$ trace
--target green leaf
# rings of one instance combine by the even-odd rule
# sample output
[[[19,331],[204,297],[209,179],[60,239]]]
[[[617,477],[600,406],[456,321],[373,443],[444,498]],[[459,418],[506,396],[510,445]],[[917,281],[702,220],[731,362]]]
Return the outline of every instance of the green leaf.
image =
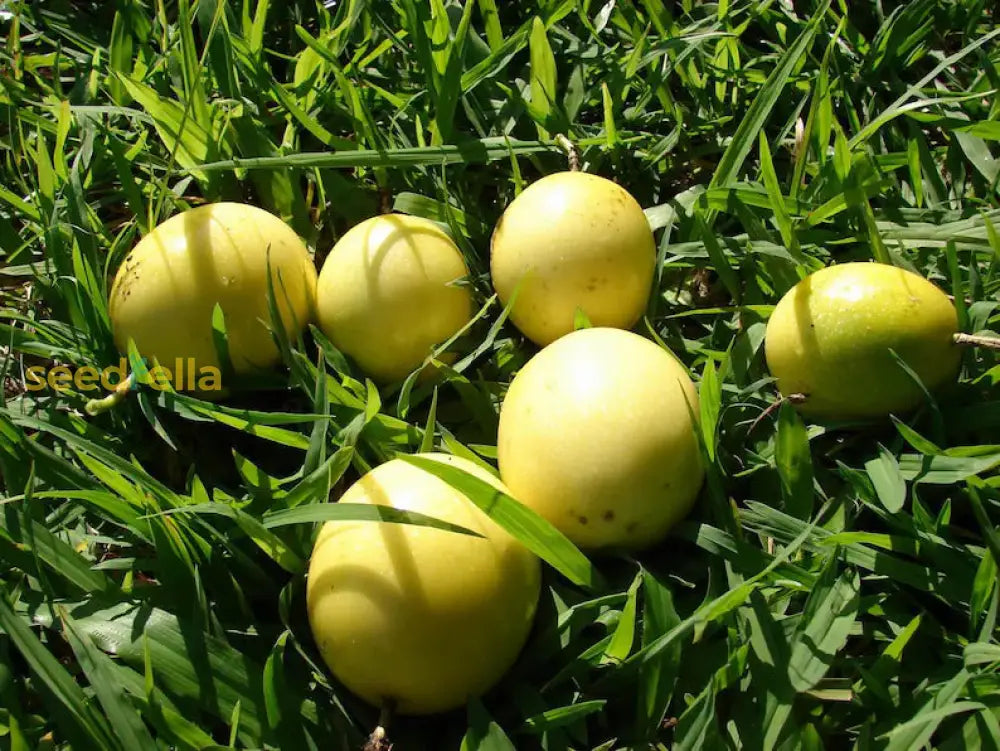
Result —
[[[972,666],[981,664],[1000,663],[1000,645],[990,643],[978,642],[973,642],[965,646],[963,650],[963,656],[966,666]]]
[[[956,714],[983,709],[984,705],[978,702],[962,701],[957,699],[958,692],[965,686],[970,676],[963,670],[940,689],[934,698],[919,708],[911,719],[895,726],[892,730],[880,737],[889,741],[885,748],[889,751],[909,751],[922,748],[928,743],[943,720]]]
[[[531,68],[530,90],[531,94],[531,110],[537,122],[544,124],[548,119],[557,101],[556,90],[556,67],[555,58],[547,37],[545,25],[539,17],[535,17],[532,24],[529,44]]]
[[[266,530],[290,525],[330,521],[366,521],[420,525],[477,537],[482,535],[469,529],[416,512],[403,510],[381,505],[341,503],[325,503],[308,505],[282,511],[273,512],[262,517],[261,524]],[[201,508],[202,513],[207,509]]]
[[[194,703],[224,722],[228,722],[238,703],[240,707],[241,736],[259,738],[266,724],[263,700],[263,669],[251,656],[243,654],[216,637],[203,633],[193,624],[160,609],[124,603],[101,608],[85,602],[64,604],[81,635],[89,637],[97,647],[126,664],[141,671],[145,666],[147,650],[156,672],[157,685],[169,695]],[[50,626],[58,619],[46,604],[31,607],[30,616],[39,625]],[[311,702],[301,702],[299,722],[312,726],[317,722],[316,706]],[[112,747],[104,743],[101,748]]]
[[[904,504],[906,496],[906,484],[895,456],[879,443],[879,456],[865,463],[865,469],[876,491],[876,495],[885,509],[891,513],[899,512]]]
[[[118,76],[131,97],[136,100],[152,118],[157,132],[167,149],[176,158],[177,163],[200,178],[206,177],[199,165],[207,159],[215,139],[201,124],[186,114],[184,108],[174,101],[164,99],[151,87],[125,76]]]
[[[521,50],[529,44],[529,39],[534,27],[533,21],[529,20],[506,38],[499,47],[494,47],[490,55],[464,72],[461,78],[461,89],[467,93],[477,86],[498,76]]]
[[[860,578],[856,571],[848,570],[832,583],[821,583],[810,595],[805,607],[802,623],[793,642],[788,667],[788,677],[794,689],[801,692],[815,687],[828,671],[833,657],[844,646],[857,618],[859,603]]]
[[[935,484],[946,485],[960,482],[1000,466],[1000,453],[988,453],[980,456],[958,456],[938,455],[932,456],[909,454],[902,454],[898,460],[901,475],[905,480],[920,484]]]
[[[502,27],[499,21],[498,11],[495,0],[477,0],[490,49],[494,51],[503,44],[504,39]]]
[[[256,4],[256,9],[254,14],[253,21],[247,41],[249,52],[255,56],[260,56],[263,50],[263,44],[264,34],[267,24],[267,20],[270,4],[270,0],[258,0]]]
[[[979,37],[955,53],[945,58],[922,78],[917,82],[908,87],[904,93],[887,107],[881,110],[879,115],[863,128],[851,139],[850,146],[852,147],[867,140],[883,126],[909,109],[916,109],[930,103],[936,102],[909,101],[914,95],[919,93],[940,74],[969,54],[990,42],[1000,34],[1000,29],[996,29]]]
[[[334,454],[326,459],[324,463],[304,478],[281,499],[281,504],[290,509],[305,504],[323,504],[329,499],[332,488],[343,476],[349,467],[355,455],[355,447],[347,446],[340,449]]]
[[[213,308],[211,321],[213,345],[215,349],[220,367],[221,383],[224,387],[233,381],[234,373],[233,365],[230,356],[229,343],[224,314],[220,305],[216,303]]]
[[[471,698],[468,704],[468,728],[461,744],[460,751],[515,751],[515,747],[499,725],[492,719],[478,698]]]
[[[245,417],[203,401],[181,394],[175,394],[170,396],[172,401],[182,404],[188,409],[197,414],[210,418],[215,421],[251,435],[256,436],[280,445],[298,449],[308,450],[310,443],[310,439],[301,433],[262,424],[256,420],[254,415],[245,413]]]
[[[92,644],[88,636],[81,634],[70,615],[63,609],[60,613],[66,638],[113,728],[117,747],[124,749],[153,748],[154,742],[123,687],[115,678],[112,661]]]
[[[217,161],[201,164],[195,172],[229,171],[243,169],[259,169],[286,170],[290,168],[405,167],[462,163],[467,164],[489,162],[508,159],[511,154],[529,154],[553,150],[555,145],[534,141],[520,141],[504,138],[490,137],[481,139],[464,141],[459,144],[374,150],[361,149],[331,153],[325,152],[312,153],[304,152],[279,156],[244,158]],[[582,140],[578,145],[586,145],[588,141]]]
[[[801,519],[808,519],[813,513],[813,466],[808,433],[804,424],[792,404],[784,400],[779,409],[777,434],[775,444],[775,461],[780,479],[784,507],[788,513]]]
[[[525,719],[526,732],[541,733],[579,722],[583,718],[600,712],[605,708],[607,701],[602,699],[585,701],[567,706],[551,709],[537,715],[531,716]]]
[[[95,710],[80,687],[52,653],[45,647],[31,631],[28,625],[13,611],[5,595],[0,594],[0,627],[20,654],[36,683],[36,688],[62,731],[73,743],[81,748],[116,748],[115,736],[106,719]]]
[[[645,660],[641,665],[638,676],[637,729],[640,737],[652,737],[659,731],[673,695],[674,684],[680,670],[682,650],[680,642],[674,642],[656,658]],[[668,586],[650,571],[644,568],[642,572],[643,609],[641,623],[641,644],[644,649],[677,626],[681,620],[676,611],[671,591]]]
[[[810,48],[830,1],[826,0],[812,11],[812,19],[784,53],[755,98],[718,163],[710,183],[710,188],[725,186],[735,181],[742,166],[760,132],[789,82],[791,72]],[[705,221],[710,227],[713,221],[709,218]]]
[[[702,238],[704,245],[713,267],[720,277],[732,299],[738,303],[742,300],[742,287],[739,277],[706,220],[699,214],[695,214],[694,219],[697,229]]]
[[[718,743],[717,734],[712,733],[716,716],[715,705],[716,693],[714,683],[710,682],[686,709],[678,720],[674,748],[680,751],[694,751],[701,748],[712,747],[713,743]]]
[[[792,221],[786,206],[772,159],[766,136],[762,129],[759,134],[759,148],[761,159],[761,171],[764,184],[769,196],[774,215],[774,221],[781,235],[783,242],[797,263],[801,265],[807,265],[807,259],[801,255],[798,240],[792,225]]]
[[[705,363],[699,387],[699,397],[700,425],[706,450],[711,461],[715,461],[716,453],[716,435],[722,398],[722,386],[713,361],[709,359]]]
[[[301,573],[305,568],[305,561],[282,539],[269,531],[263,523],[250,514],[237,507],[230,506],[224,503],[211,502],[189,505],[165,511],[159,515],[193,514],[206,515],[219,515],[233,520],[246,535],[273,561],[290,573]]]
[[[615,664],[624,661],[628,656],[632,649],[636,631],[636,617],[638,593],[643,581],[641,571],[634,579],[627,592],[627,599],[609,643],[601,660],[602,664]]]
[[[564,535],[543,518],[491,484],[455,466],[427,457],[401,455],[399,458],[443,480],[467,497],[494,521],[533,552],[572,582],[588,588],[596,587],[600,581],[599,575],[590,562]]]
[[[615,149],[619,141],[618,132],[615,120],[614,101],[606,82],[602,82],[601,86],[602,96],[602,104],[606,145],[609,150]]]

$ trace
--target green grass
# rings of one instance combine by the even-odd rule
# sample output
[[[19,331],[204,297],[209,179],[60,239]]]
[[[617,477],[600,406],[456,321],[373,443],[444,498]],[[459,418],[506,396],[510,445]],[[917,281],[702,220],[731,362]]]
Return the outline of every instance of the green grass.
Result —
[[[397,454],[432,448],[493,460],[498,400],[532,349],[505,320],[487,277],[489,235],[503,208],[527,182],[566,166],[557,133],[578,144],[584,169],[620,180],[646,208],[660,244],[657,286],[640,329],[663,339],[699,381],[708,479],[695,513],[661,546],[641,556],[587,560],[527,525],[535,547],[548,559],[537,626],[520,660],[501,685],[463,712],[426,719],[395,718],[388,727],[397,749],[922,749],[1000,748],[1000,587],[999,362],[994,352],[968,351],[959,383],[900,420],[859,426],[805,424],[787,407],[754,422],[777,397],[760,350],[766,318],[779,297],[803,275],[828,263],[873,258],[917,270],[954,295],[965,332],[998,331],[1000,276],[1000,47],[995,4],[983,0],[670,2],[340,0],[328,12],[316,0],[6,0],[0,28],[0,354],[0,483],[0,749],[353,749],[375,725],[378,714],[337,685],[322,666],[305,622],[304,573],[317,520],[360,511],[322,505],[361,473]],[[25,369],[34,364],[117,365],[106,303],[110,277],[135,241],[161,220],[192,205],[242,199],[281,215],[315,248],[317,264],[345,229],[388,206],[448,223],[467,258],[483,312],[453,346],[460,358],[433,390],[408,383],[379,392],[316,332],[285,348],[286,370],[218,405],[143,389],[97,417],[84,413],[89,394],[24,391]],[[498,505],[510,525],[522,523],[510,504]]]

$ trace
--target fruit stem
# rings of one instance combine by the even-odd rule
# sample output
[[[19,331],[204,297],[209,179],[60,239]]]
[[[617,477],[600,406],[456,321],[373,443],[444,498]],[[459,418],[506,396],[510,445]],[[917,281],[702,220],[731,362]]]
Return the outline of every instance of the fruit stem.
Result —
[[[961,333],[957,333],[952,337],[955,344],[961,346],[982,347],[987,349],[1000,350],[1000,337],[984,336]]]
[[[125,399],[135,385],[135,373],[133,372],[126,379],[116,386],[113,392],[107,396],[99,399],[92,399],[88,401],[84,408],[85,412],[91,416],[95,416],[115,407],[119,403]]]
[[[759,423],[780,408],[783,403],[788,402],[794,405],[803,404],[808,398],[806,394],[798,393],[794,393],[786,396],[783,396],[768,406],[754,421],[751,425],[747,433],[748,437],[755,430]]]
[[[392,213],[392,194],[389,188],[383,186],[379,188],[379,205],[381,214],[388,214]]]
[[[574,172],[580,170],[580,158],[577,148],[568,137],[563,134],[558,134],[554,137],[557,143],[567,154],[569,169]]]
[[[393,745],[387,737],[386,727],[388,726],[391,717],[392,709],[391,705],[383,705],[380,712],[378,724],[368,738],[361,751],[392,751]]]

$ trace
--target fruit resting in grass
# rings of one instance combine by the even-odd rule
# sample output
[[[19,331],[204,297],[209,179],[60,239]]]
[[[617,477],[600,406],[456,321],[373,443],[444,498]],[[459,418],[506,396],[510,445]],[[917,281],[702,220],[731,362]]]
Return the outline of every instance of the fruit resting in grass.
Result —
[[[492,521],[464,495],[432,474],[398,459],[379,466],[357,481],[341,498],[342,503],[378,504],[423,514],[470,529],[483,537],[419,526],[370,521],[326,522],[318,535],[310,562],[307,584],[308,612],[314,638],[331,672],[352,691],[374,705],[390,704],[402,714],[425,714],[451,710],[494,685],[514,662],[530,630],[540,590],[540,563],[536,557]],[[467,460],[441,454],[428,455],[459,467],[502,489],[498,480]]]
[[[536,354],[513,379],[500,411],[498,457],[501,476],[515,498],[535,510],[581,547],[640,549],[659,541],[691,508],[702,482],[703,472],[692,414],[698,415],[698,397],[686,370],[671,354],[645,338],[619,329],[593,328],[572,332]]]
[[[119,268],[111,290],[109,307],[116,345],[124,354],[130,336],[142,356],[157,359],[165,368],[173,368],[178,360],[192,369],[221,368],[213,338],[212,320],[214,305],[219,304],[224,315],[230,360],[237,374],[270,368],[281,358],[267,325],[271,320],[268,303],[268,261],[275,299],[286,335],[295,339],[312,317],[317,273],[305,245],[295,232],[280,219],[260,208],[236,203],[216,203],[195,208],[169,218],[140,240]]]
[[[766,361],[782,395],[804,394],[805,398],[798,406],[803,413],[817,417],[844,420],[874,418],[915,408],[924,398],[922,390],[892,355],[893,350],[916,374],[929,390],[956,378],[960,363],[960,348],[952,341],[959,328],[954,306],[941,290],[918,274],[884,264],[859,262],[836,265],[817,271],[801,281],[780,300],[768,322],[765,341]]]
[[[351,356],[366,373],[382,383],[401,380],[421,364],[433,349],[461,329],[472,317],[472,299],[469,289],[456,283],[469,273],[460,251],[450,237],[434,223],[422,218],[404,215],[384,215],[371,218],[353,227],[338,241],[325,261],[319,277],[317,297],[318,321],[322,330],[339,349]]]
[[[491,246],[491,269],[493,284],[502,303],[506,305],[521,282],[510,319],[530,339],[543,346],[574,330],[575,310],[581,309],[594,327],[630,328],[640,318],[650,294],[655,262],[655,244],[652,231],[640,205],[625,189],[602,177],[580,172],[563,172],[546,176],[525,189],[507,208],[494,230]]]

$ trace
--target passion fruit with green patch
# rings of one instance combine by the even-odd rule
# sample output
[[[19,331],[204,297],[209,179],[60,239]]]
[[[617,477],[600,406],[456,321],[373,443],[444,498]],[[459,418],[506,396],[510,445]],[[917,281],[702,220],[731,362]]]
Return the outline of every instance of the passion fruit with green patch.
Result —
[[[961,348],[955,343],[959,323],[954,305],[942,290],[918,274],[888,264],[854,262],[830,266],[805,277],[782,297],[768,321],[765,339],[766,362],[782,396],[791,399],[803,414],[818,418],[846,421],[872,419],[911,411],[925,399],[923,387],[931,391],[955,380],[960,366]]]

